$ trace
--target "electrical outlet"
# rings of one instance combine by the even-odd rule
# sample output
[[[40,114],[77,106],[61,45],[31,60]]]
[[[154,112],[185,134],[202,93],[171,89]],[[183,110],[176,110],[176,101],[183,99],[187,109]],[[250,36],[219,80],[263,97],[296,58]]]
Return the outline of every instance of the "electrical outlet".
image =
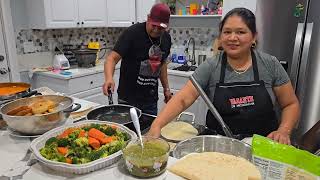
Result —
[[[31,53],[35,52],[35,48],[33,42],[32,41],[28,41],[23,43],[24,53]]]

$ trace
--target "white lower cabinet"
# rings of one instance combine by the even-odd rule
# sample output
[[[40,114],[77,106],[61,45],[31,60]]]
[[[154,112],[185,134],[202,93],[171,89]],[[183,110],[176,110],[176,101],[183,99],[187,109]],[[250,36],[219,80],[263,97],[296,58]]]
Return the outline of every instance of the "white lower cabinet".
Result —
[[[32,84],[33,88],[48,87],[54,91],[63,93],[66,95],[75,97],[93,102],[104,105],[108,105],[108,97],[104,95],[102,90],[102,86],[104,82],[104,72],[98,72],[91,74],[82,76],[74,77],[68,79],[60,78],[48,75],[41,73],[35,73],[32,79]],[[118,103],[118,99],[117,90],[119,78],[119,69],[116,69],[114,75],[114,80],[116,84],[115,92],[113,94],[113,101],[116,105]]]

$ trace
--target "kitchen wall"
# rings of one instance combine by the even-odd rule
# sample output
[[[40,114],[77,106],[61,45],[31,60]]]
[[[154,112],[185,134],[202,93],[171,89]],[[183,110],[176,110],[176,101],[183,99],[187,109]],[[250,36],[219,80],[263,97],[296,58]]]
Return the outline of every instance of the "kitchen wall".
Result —
[[[56,46],[60,46],[63,44],[82,45],[86,45],[90,41],[100,41],[102,45],[104,40],[107,47],[113,47],[119,36],[125,28],[82,28],[80,29],[61,29],[39,30],[22,30],[16,33],[17,54],[21,55],[31,53],[42,52],[46,52],[53,51]],[[172,48],[178,48],[185,45],[189,37],[194,37],[196,41],[196,49],[201,50],[207,51],[211,49],[213,40],[217,37],[218,33],[218,28],[170,28],[169,32],[172,38]]]

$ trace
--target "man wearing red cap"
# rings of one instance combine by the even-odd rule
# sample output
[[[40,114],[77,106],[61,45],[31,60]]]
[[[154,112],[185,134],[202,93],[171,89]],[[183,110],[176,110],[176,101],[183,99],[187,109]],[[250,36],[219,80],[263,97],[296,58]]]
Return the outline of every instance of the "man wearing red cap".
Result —
[[[158,89],[158,78],[160,78],[163,88],[166,103],[171,97],[167,76],[167,70],[166,59],[170,53],[171,43],[171,38],[166,29],[168,27],[170,16],[170,9],[166,4],[158,3],[153,6],[148,17],[147,22],[135,24],[124,31],[119,38],[113,50],[107,58],[104,66],[105,80],[103,87],[103,93],[108,96],[109,90],[114,91],[115,87],[115,83],[113,79],[113,75],[116,64],[121,60],[120,76],[118,90],[118,103],[129,104],[139,108],[144,113],[156,115],[157,113]]]

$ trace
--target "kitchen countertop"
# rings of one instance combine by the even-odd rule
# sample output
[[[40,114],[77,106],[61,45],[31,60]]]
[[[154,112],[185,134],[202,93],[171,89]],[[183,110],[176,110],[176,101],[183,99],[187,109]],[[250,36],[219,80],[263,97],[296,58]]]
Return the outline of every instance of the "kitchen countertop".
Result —
[[[55,78],[68,80],[69,79],[85,76],[98,73],[102,73],[104,71],[104,67],[103,64],[99,64],[94,67],[88,68],[72,68],[68,70],[65,70],[72,73],[71,75],[64,75],[60,74],[60,71],[52,72],[54,71],[40,72],[34,72],[34,74],[45,76],[53,77]],[[194,71],[182,71],[167,69],[168,75],[180,76],[184,77],[188,77],[192,75]],[[118,63],[115,69],[120,69],[120,63]]]
[[[0,139],[2,143],[0,145],[0,180],[9,179],[22,179],[39,180],[62,179],[99,179],[117,179],[121,180],[134,179],[138,179],[128,174],[127,170],[125,168],[123,160],[118,161],[117,163],[108,167],[83,175],[79,175],[63,173],[56,171],[52,170],[38,162],[33,158],[35,158],[28,150],[30,144],[33,139],[28,137],[20,137],[12,136],[7,129],[0,129]],[[168,171],[159,176],[152,178],[148,178],[151,180],[163,179],[167,179],[178,180],[182,178],[175,175]],[[169,166],[174,163],[176,159],[169,156],[168,165]],[[92,103],[88,101],[81,100],[81,105],[85,107],[87,103]],[[69,124],[73,122],[72,118],[67,120],[66,124]]]

